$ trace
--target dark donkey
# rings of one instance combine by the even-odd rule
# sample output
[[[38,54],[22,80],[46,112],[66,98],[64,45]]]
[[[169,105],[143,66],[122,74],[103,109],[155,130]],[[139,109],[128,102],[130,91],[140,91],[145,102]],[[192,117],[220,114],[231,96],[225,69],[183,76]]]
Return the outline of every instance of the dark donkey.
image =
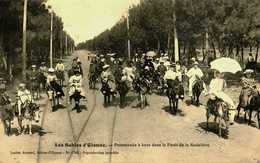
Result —
[[[258,91],[257,93],[255,93],[253,94],[251,99],[249,103],[244,109],[245,111],[249,111],[249,118],[248,125],[252,124],[251,123],[252,115],[253,112],[257,112],[256,113],[258,124],[259,129],[260,127],[260,95]],[[240,109],[241,111],[241,106],[239,105],[237,109],[238,111],[237,118],[239,117]],[[244,115],[244,119],[246,122],[246,112]]]
[[[192,93],[193,96],[192,97],[192,101],[193,105],[195,102],[195,105],[199,106],[200,101],[199,100],[201,94],[204,89],[203,85],[204,83],[204,81],[200,78],[196,76],[196,80],[194,86],[193,84]]]
[[[125,107],[126,101],[126,96],[130,89],[127,84],[128,81],[124,80],[120,79],[122,80],[119,80],[115,83],[117,83],[117,90],[119,94],[120,98],[120,106],[121,108]]]
[[[169,100],[170,111],[171,113],[176,114],[178,109],[178,101],[181,90],[180,85],[180,83],[177,78],[176,80],[168,80],[166,81],[167,85],[167,89],[166,93]]]
[[[147,99],[147,93],[148,95],[150,88],[151,90],[150,85],[150,83],[147,78],[142,77],[138,77],[140,78],[135,78],[133,81],[133,86],[134,90],[138,93],[138,98],[140,102],[141,109],[144,109],[147,104],[148,104]]]
[[[109,83],[108,79],[106,82],[102,81],[101,93],[103,94],[104,98],[104,107],[107,107],[111,102],[111,96],[115,97],[113,96],[115,96],[115,92],[112,91],[111,86],[110,88],[108,81]]]
[[[222,130],[224,130],[226,134],[227,138],[228,137],[229,131],[229,109],[226,103],[222,100],[216,97],[213,97],[216,99],[209,99],[207,103],[206,115],[207,121],[206,132],[208,131],[209,125],[209,119],[212,114],[214,117],[214,119],[215,123],[218,118],[218,123],[219,131],[218,133],[220,138],[222,135]]]
[[[11,101],[9,97],[6,93],[2,93],[0,96],[0,107],[1,105],[0,113],[0,117],[4,127],[4,131],[7,136],[9,136],[11,133],[11,122],[14,118],[14,110],[12,106],[11,105]]]

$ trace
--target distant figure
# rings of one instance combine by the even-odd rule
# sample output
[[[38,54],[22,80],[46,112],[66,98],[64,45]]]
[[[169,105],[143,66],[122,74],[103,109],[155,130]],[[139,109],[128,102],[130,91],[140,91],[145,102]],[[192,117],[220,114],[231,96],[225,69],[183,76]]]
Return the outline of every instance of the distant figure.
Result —
[[[250,69],[255,71],[256,69],[256,62],[251,52],[250,52],[248,57],[247,60],[246,66],[245,69]]]

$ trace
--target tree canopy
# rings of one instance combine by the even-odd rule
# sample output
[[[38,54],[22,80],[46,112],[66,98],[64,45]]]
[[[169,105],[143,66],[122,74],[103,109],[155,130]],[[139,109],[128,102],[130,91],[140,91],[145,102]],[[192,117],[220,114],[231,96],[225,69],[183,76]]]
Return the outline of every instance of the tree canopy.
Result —
[[[22,44],[22,34],[23,12],[23,0],[5,0],[0,2],[0,52],[2,60],[8,63],[3,67],[10,67],[14,64],[14,68],[18,68],[21,62]],[[44,62],[48,63],[49,50],[50,42],[50,21],[51,17],[46,5],[47,0],[28,0],[27,15],[27,55],[28,67],[32,64],[36,64],[40,62]],[[73,47],[74,43],[73,39],[63,30],[63,23],[61,18],[54,13],[53,20],[53,45],[54,57],[59,58],[61,54],[65,53],[65,36],[67,35],[69,47]]]
[[[120,21],[111,28],[92,39],[79,44],[78,48],[85,48],[91,50],[97,50],[101,53],[104,53],[112,51],[116,52],[123,56],[127,56],[126,54],[127,44],[126,44],[128,37],[131,41],[131,47],[132,53],[142,53],[148,50],[154,50],[158,52],[164,52],[173,53],[174,43],[173,45],[174,25],[176,26],[182,55],[180,56],[189,58],[196,55],[196,49],[205,49],[205,38],[206,32],[209,36],[209,41],[210,45],[215,51],[218,50],[224,56],[237,56],[241,54],[243,60],[243,54],[244,48],[250,48],[251,51],[253,47],[259,48],[260,20],[260,0],[175,0],[173,4],[173,0],[143,0],[140,4],[132,6],[129,10],[129,16],[130,26],[129,35],[127,34],[126,21],[126,17],[122,17]],[[175,15],[176,21],[174,21],[174,13]]]

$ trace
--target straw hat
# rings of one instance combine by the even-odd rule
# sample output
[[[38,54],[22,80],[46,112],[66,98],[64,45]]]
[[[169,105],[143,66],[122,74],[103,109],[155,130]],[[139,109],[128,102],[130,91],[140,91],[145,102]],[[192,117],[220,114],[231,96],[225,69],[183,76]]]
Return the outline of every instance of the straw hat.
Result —
[[[52,68],[50,68],[49,67],[48,72],[52,73],[56,71]]]
[[[250,69],[246,69],[244,72],[244,74],[249,74],[254,73],[254,70]]]
[[[105,65],[104,64],[103,69],[106,69],[110,67],[109,65]]]

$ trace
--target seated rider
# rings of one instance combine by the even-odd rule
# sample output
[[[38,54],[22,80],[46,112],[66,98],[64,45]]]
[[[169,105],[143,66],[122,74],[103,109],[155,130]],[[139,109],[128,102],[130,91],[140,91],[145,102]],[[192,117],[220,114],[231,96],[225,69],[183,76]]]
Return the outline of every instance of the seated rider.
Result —
[[[109,91],[114,92],[116,91],[116,86],[114,80],[114,78],[110,69],[110,66],[109,65],[105,65],[104,67],[103,65],[103,70],[101,74],[101,79],[102,83],[107,83],[109,86],[111,90]]]
[[[235,105],[233,101],[224,91],[226,87],[226,81],[222,78],[224,78],[224,74],[223,74],[218,71],[216,71],[215,74],[215,78],[211,80],[209,87],[209,91],[208,94],[210,95],[210,99],[213,101],[215,101],[217,98],[221,100],[226,103],[229,109],[230,115],[230,122],[232,125],[234,121],[235,111]]]
[[[134,69],[132,65],[131,61],[128,61],[127,66],[124,68],[123,68],[122,72],[123,74],[126,78],[127,84],[129,88],[132,88],[132,84],[133,80],[135,77],[134,73]]]
[[[175,64],[171,64],[169,67],[169,68],[166,72],[164,76],[164,80],[166,81],[167,85],[169,85],[169,81],[172,80],[177,80],[179,82],[179,86],[178,95],[180,95],[180,98],[183,99],[184,99],[184,89],[182,85],[180,84],[181,82],[181,74],[177,72],[176,73],[176,69],[175,65],[176,66]]]
[[[57,64],[56,65],[55,70],[58,72],[62,72],[62,74],[65,70],[65,67],[62,61],[63,60],[59,60]]]
[[[36,65],[32,65],[32,70],[30,76],[30,80],[31,82],[36,80],[37,78],[38,72],[36,68]]]
[[[198,62],[196,60],[193,64],[193,67],[186,73],[188,74],[186,74],[189,79],[189,97],[193,98],[191,97],[193,97],[193,92],[192,90],[195,83],[199,80],[201,80],[204,75],[202,71],[198,66]],[[205,83],[203,81],[204,93],[207,90],[206,87]]]
[[[21,116],[22,116],[22,109],[27,105],[33,102],[33,99],[31,94],[29,90],[27,88],[26,90],[26,85],[24,83],[20,83],[19,86],[17,93],[17,99],[18,111],[18,115]]]
[[[58,78],[57,80],[57,77],[55,73],[55,70],[52,68],[51,67],[48,71],[49,73],[47,77],[47,78],[48,94],[51,101],[51,96],[52,98],[51,94],[53,90],[61,97],[65,96],[64,92],[63,92],[62,88],[57,82]]]
[[[69,95],[70,103],[71,103],[73,96],[76,91],[80,92],[80,94],[82,97],[83,98],[87,97],[85,95],[85,93],[82,85],[83,83],[83,79],[80,73],[80,71],[75,71],[74,74],[76,75],[71,76],[69,80]]]
[[[161,76],[159,77],[164,77],[165,74],[167,70],[167,68],[164,64],[164,62],[161,58],[160,61],[159,65],[156,70],[157,70],[157,73]]]
[[[46,78],[48,74],[47,72],[47,68],[45,64],[45,62],[42,62],[39,68],[41,74],[42,73]]]
[[[254,71],[250,69],[247,69],[244,73],[245,76],[241,79],[242,87],[241,94],[240,92],[240,97],[239,102],[240,100],[239,107],[246,108],[250,103],[250,101],[251,97],[257,93],[256,81],[255,80],[253,77]]]

